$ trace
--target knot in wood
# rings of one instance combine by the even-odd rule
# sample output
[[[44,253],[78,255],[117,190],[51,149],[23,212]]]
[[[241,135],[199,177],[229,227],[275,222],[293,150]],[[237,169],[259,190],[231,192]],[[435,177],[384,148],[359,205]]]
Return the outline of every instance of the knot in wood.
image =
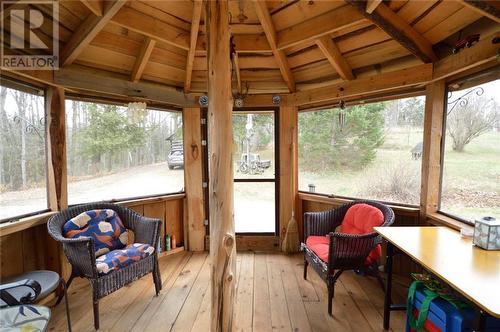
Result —
[[[233,249],[232,248],[234,244],[234,237],[233,235],[228,233],[228,234],[225,235],[223,241],[224,245],[226,248],[226,250],[231,249]]]

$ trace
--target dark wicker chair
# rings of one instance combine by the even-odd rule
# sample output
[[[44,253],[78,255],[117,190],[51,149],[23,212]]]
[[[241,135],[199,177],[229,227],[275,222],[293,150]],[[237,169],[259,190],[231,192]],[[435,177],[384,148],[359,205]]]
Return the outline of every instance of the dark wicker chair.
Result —
[[[94,239],[89,237],[67,238],[63,236],[63,225],[70,219],[88,210],[103,209],[112,209],[118,214],[126,228],[132,230],[135,236],[135,242],[152,245],[155,250],[159,241],[160,227],[160,220],[143,217],[134,211],[119,205],[108,203],[95,203],[91,204],[80,205],[63,210],[49,219],[48,224],[48,233],[57,241],[62,242],[64,252],[72,266],[72,272],[67,285],[68,289],[74,277],[81,277],[89,279],[91,284],[93,297],[94,323],[95,329],[99,329],[99,308],[98,303],[100,299],[148,273],[152,273],[157,296],[161,289],[161,281],[156,250],[152,255],[103,276],[99,276],[96,266],[96,261],[94,245]]]
[[[375,262],[369,266],[364,265],[369,253],[383,240],[376,232],[361,235],[357,235],[335,232],[336,227],[341,225],[348,209],[354,205],[362,203],[368,204],[377,208],[382,212],[384,219],[381,226],[390,226],[394,221],[394,213],[391,208],[378,202],[365,200],[358,200],[327,211],[319,212],[308,212],[304,214],[304,243],[308,236],[324,236],[329,235],[328,262],[322,260],[305,243],[300,244],[304,252],[304,279],[307,279],[307,268],[309,263],[326,283],[328,290],[328,312],[332,316],[332,305],[334,294],[334,287],[337,280],[344,271],[349,270],[354,270],[363,274],[375,276],[383,289],[385,290],[384,284],[380,276],[378,268],[378,262]]]

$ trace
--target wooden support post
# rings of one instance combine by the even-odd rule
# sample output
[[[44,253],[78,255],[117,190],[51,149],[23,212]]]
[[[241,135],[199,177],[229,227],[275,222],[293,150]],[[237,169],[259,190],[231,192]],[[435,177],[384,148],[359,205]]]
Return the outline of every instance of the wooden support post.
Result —
[[[297,165],[297,132],[298,108],[294,106],[280,106],[279,113],[279,143],[280,149],[279,153],[280,163],[280,196],[279,200],[280,232],[280,239],[283,240],[288,223],[292,216],[292,211],[296,212],[296,201],[298,192],[297,173],[298,170]]]
[[[229,18],[228,0],[206,1],[206,21],[208,45],[208,91],[209,105],[208,109],[209,131],[209,140],[211,144],[210,169],[210,188],[209,192],[210,206],[210,221],[211,295],[211,332],[232,331],[232,321],[235,296],[235,277],[236,247],[234,221],[234,213],[232,147],[232,105],[231,82]]]
[[[202,157],[201,134],[201,112],[200,108],[185,108],[183,112],[184,162],[186,202],[187,226],[186,230],[188,242],[186,244],[189,251],[201,251],[205,250],[204,242],[205,234],[205,227],[203,223],[204,217],[203,191],[202,184],[203,179],[202,174]]]
[[[65,93],[64,89],[60,87],[50,86],[46,91],[46,100],[45,104],[46,110],[46,129],[47,151],[48,205],[50,210],[57,211],[68,207],[67,176],[66,142],[65,129]],[[62,250],[62,246],[47,235],[47,240],[46,244],[48,260],[48,267],[58,272],[67,280],[71,272],[71,268]]]
[[[49,208],[54,211],[57,211],[68,207],[67,190],[67,167],[65,129],[65,96],[64,89],[59,87],[48,87],[46,97],[46,111],[47,121],[46,125],[47,131],[47,150],[48,172],[48,192]]]
[[[420,212],[422,221],[424,221],[427,214],[436,212],[439,208],[440,192],[441,160],[441,155],[442,139],[444,135],[443,129],[446,98],[446,85],[444,80],[440,80],[427,85],[426,90],[426,98],[424,124],[424,134],[422,159]]]

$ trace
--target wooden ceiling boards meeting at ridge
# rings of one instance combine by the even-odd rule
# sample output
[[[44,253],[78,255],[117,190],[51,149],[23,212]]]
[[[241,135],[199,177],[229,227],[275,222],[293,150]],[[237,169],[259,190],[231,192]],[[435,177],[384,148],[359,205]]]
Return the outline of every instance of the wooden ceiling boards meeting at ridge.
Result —
[[[250,94],[267,94],[306,90],[334,83],[338,80],[352,80],[358,75],[376,68],[386,67],[408,57],[416,60],[406,62],[409,67],[450,54],[452,38],[459,38],[459,32],[481,20],[487,20],[489,31],[498,29],[498,3],[490,2],[485,5],[477,1],[439,0],[410,1],[281,1],[229,1],[230,27],[235,46],[237,66],[233,80],[233,90],[248,85]],[[206,56],[205,15],[197,1],[175,1],[175,6],[164,1],[64,1],[60,2],[60,33],[63,67],[73,63],[92,69],[128,76],[130,81],[147,82],[167,85],[185,92],[197,94],[206,92]],[[379,20],[389,21],[397,31],[404,31],[398,35]],[[415,45],[408,48],[408,40]],[[439,48],[438,54],[432,51]],[[404,61],[398,67],[404,67]]]

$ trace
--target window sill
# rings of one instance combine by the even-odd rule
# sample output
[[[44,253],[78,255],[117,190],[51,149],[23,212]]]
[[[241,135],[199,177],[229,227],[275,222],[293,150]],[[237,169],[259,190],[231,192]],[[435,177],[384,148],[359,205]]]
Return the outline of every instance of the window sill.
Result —
[[[32,216],[9,222],[2,223],[0,226],[0,237],[24,230],[30,228],[40,225],[45,224],[50,217],[57,212],[45,212],[37,215]]]
[[[329,197],[321,194],[301,192],[299,192],[298,197],[302,200],[322,203],[339,205],[348,203],[353,201],[353,199],[349,199],[334,197]],[[419,207],[411,207],[396,205],[394,205],[383,203],[390,207],[399,214],[404,215],[415,216],[419,214]]]
[[[36,215],[24,218],[10,222],[7,222],[0,224],[0,237],[41,225],[45,224],[51,216],[58,212],[45,212]],[[113,203],[125,205],[128,207],[162,201],[177,200],[182,199],[186,196],[185,193],[177,193],[179,194],[164,195],[156,197],[144,198],[132,200],[118,201]]]
[[[465,229],[471,231],[473,231],[474,227],[458,220],[442,214],[437,212],[433,212],[435,213],[429,213],[427,214],[427,218],[428,222],[434,225],[439,226],[446,226],[455,230],[460,231],[461,229]]]

